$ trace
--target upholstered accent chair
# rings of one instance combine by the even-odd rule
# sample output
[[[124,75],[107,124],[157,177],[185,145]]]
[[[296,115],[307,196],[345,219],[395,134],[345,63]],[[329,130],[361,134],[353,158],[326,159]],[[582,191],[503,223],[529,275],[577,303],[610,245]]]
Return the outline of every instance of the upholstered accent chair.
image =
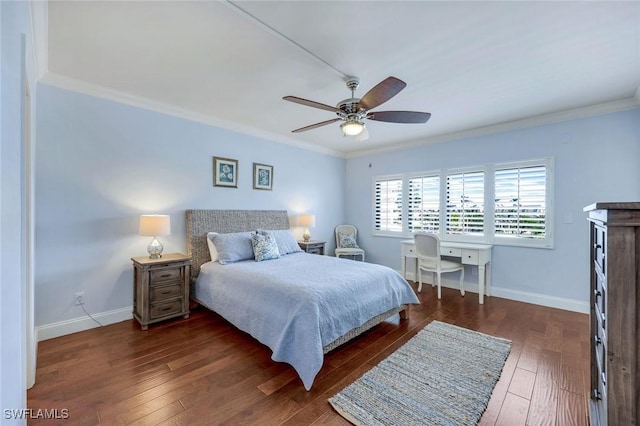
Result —
[[[365,259],[365,251],[357,245],[357,228],[352,225],[340,225],[335,228],[336,245],[335,254],[336,257],[344,257],[364,261]]]

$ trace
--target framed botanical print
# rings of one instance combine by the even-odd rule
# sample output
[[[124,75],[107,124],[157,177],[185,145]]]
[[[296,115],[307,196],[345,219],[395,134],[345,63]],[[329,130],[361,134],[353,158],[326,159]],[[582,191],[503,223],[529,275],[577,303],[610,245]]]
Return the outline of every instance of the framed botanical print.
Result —
[[[239,161],[231,159],[218,157],[213,156],[214,182],[214,186],[228,187],[237,188],[238,162]]]
[[[273,166],[269,165],[261,164],[257,163],[253,163],[253,188],[261,190],[272,190],[273,184]]]

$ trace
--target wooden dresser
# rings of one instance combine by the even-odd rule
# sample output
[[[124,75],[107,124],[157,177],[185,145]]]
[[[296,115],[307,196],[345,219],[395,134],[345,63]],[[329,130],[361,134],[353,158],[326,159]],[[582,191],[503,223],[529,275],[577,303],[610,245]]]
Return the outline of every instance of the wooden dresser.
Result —
[[[590,225],[590,276],[591,382],[590,423],[598,426],[637,425],[640,412],[639,386],[640,382],[640,286],[640,202],[626,203],[598,203],[585,207],[583,211],[588,212]]]
[[[149,324],[179,316],[189,318],[189,293],[190,257],[176,253],[164,254],[158,259],[151,259],[147,256],[132,258],[134,269],[133,316],[140,323],[142,330],[147,330]]]

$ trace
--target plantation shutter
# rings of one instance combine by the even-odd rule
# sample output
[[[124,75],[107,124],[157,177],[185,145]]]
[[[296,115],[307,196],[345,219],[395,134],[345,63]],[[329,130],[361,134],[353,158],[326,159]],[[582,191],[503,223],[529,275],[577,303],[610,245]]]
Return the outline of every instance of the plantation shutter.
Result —
[[[484,231],[484,172],[479,171],[477,172],[460,173],[447,175],[447,192],[446,233],[451,234],[482,235]]]
[[[495,171],[495,202],[494,223],[496,236],[535,239],[546,239],[546,166],[541,166],[521,167],[505,169]]]
[[[435,233],[439,233],[440,211],[440,176],[421,176],[409,179],[408,196],[408,228],[410,232],[425,231]]]
[[[375,180],[375,209],[374,228],[379,231],[402,232],[402,193],[403,183],[402,179],[390,179],[386,180]]]

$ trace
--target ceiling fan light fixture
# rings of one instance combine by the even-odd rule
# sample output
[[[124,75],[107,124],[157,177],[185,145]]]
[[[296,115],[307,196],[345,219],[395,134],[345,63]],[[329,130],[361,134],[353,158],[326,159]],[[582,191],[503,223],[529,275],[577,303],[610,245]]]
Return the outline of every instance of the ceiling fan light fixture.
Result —
[[[356,136],[362,133],[365,128],[365,124],[357,119],[348,120],[341,124],[340,126],[344,136]]]

